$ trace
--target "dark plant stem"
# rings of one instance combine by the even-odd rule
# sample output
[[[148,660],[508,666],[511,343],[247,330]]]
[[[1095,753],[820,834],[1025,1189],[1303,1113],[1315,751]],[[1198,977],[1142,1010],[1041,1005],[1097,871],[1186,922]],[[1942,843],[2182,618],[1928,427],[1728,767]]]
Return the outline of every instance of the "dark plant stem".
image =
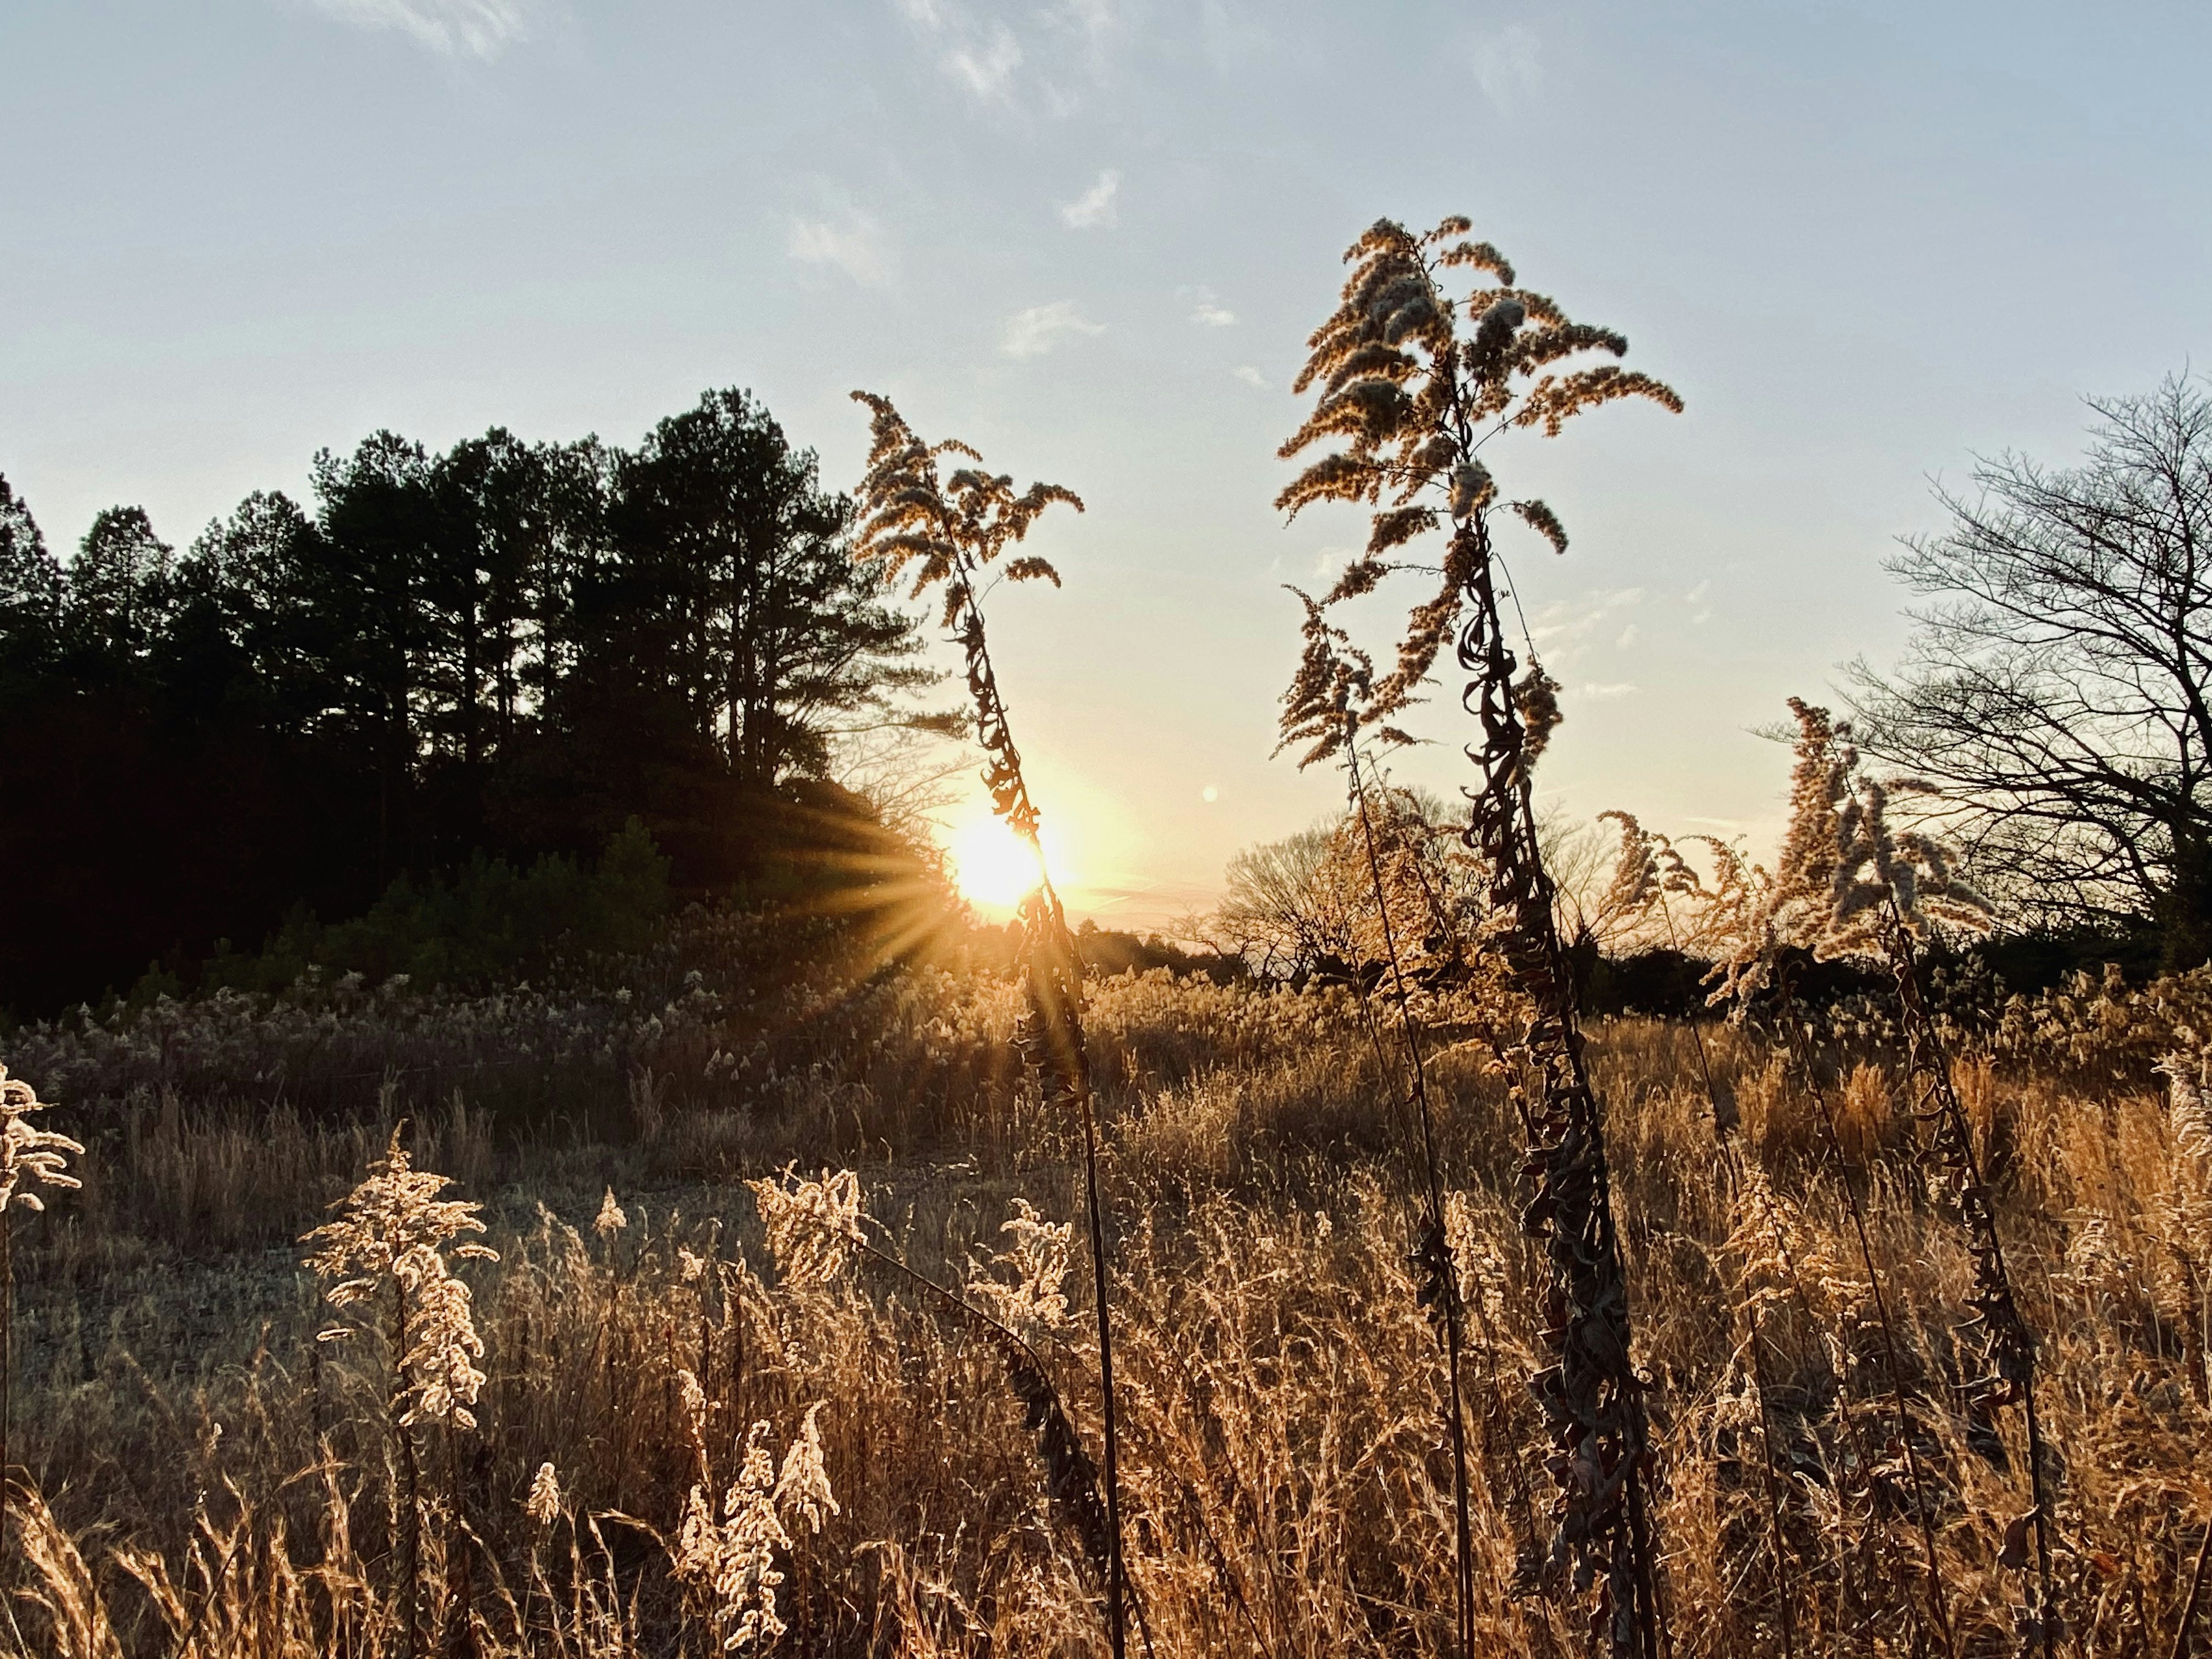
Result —
[[[966,653],[968,683],[977,709],[977,738],[989,757],[986,777],[996,813],[1029,846],[1036,865],[1039,884],[1021,906],[1030,1010],[1021,1040],[1026,1058],[1037,1066],[1046,1104],[1074,1108],[1083,1132],[1085,1194],[1098,1344],[1103,1443],[1109,1627],[1112,1659],[1125,1659],[1127,1590],[1119,1492],[1119,1441],[1109,1307],[1109,1267],[1098,1175],[1099,1147],[1088,1053],[1081,1020],[1080,959],[1046,866],[1036,809],[1030,799],[991,659],[971,562],[963,552],[951,574],[957,638]]]
[[[1095,1524],[1079,1515],[1086,1504],[1097,1504],[1092,1472],[1075,1437],[1063,1403],[1051,1384],[1043,1360],[1030,1344],[1012,1329],[960,1295],[864,1239],[839,1235],[859,1254],[890,1270],[931,1299],[937,1301],[1000,1350],[1016,1381],[1017,1390],[1030,1408],[1030,1426],[1041,1431],[1048,1443],[1048,1463],[1054,1458],[1048,1443],[1062,1435],[1073,1468],[1049,1471],[1054,1498],[1079,1511],[1078,1528],[1087,1531]],[[1122,1585],[1137,1616],[1147,1659],[1152,1659],[1153,1649],[1142,1605],[1132,1585]]]
[[[400,1454],[403,1488],[399,1545],[400,1594],[399,1603],[404,1659],[416,1659],[419,1641],[420,1502],[418,1462],[412,1430],[400,1420],[405,1411],[404,1371],[401,1362],[407,1351],[408,1311],[405,1289],[395,1287],[392,1390],[388,1407]]]
[[[1935,1109],[1936,1135],[1936,1153],[1949,1165],[1959,1186],[1958,1199],[1973,1249],[1978,1290],[1972,1304],[1985,1329],[1988,1354],[1999,1382],[2024,1406],[2037,1569],[2036,1622],[2044,1659],[2051,1659],[2054,1648],[2048,1499],[2045,1486],[2044,1451],[2035,1399],[2035,1339],[2018,1310],[1996,1224],[1995,1211],[1963,1107],[1951,1079],[1949,1063],[1922,995],[1910,931],[1893,899],[1886,941],[1905,1018],[1908,1070]]]
[[[1955,1654],[1937,1555],[1932,1511],[1911,1436],[1912,1422],[1907,1408],[1898,1340],[1881,1279],[1874,1261],[1865,1210],[1836,1121],[1803,1034],[1788,1013],[1789,993],[1785,982],[1784,1023],[1793,1058],[1820,1112],[1820,1122],[1845,1195],[1861,1264],[1866,1273],[1881,1336],[1885,1368],[1923,1547],[1928,1599],[1938,1638],[1947,1656]]]
[[[1758,1400],[1764,1476],[1775,1562],[1775,1578],[1785,1659],[1795,1659],[1794,1611],[1788,1578],[1785,1538],[1773,1450],[1773,1437],[1763,1356],[1764,1334],[1756,1299],[1746,1297],[1753,1383]],[[1689,1025],[1728,1183],[1731,1214],[1736,1211],[1741,1188],[1741,1151],[1730,1115],[1723,1112],[1705,1038],[1693,1017]],[[1801,1304],[1804,1298],[1778,1228],[1775,1226],[1773,1242],[1789,1269]],[[1659,907],[1668,929],[1670,947],[1680,952],[1680,942],[1662,892]],[[1840,1544],[1838,1551],[1839,1577],[1843,1572]]]
[[[1108,1268],[1097,1177],[1097,1141],[1091,1091],[1086,1085],[1079,1097],[1085,1146],[1085,1182],[1099,1346],[1104,1453],[1105,1500],[1109,1546],[1109,1588],[1111,1644],[1115,1659],[1122,1659],[1126,1644],[1124,1608],[1126,1578],[1119,1501],[1117,1422],[1108,1285]]]
[[[1411,1079],[1411,1097],[1419,1132],[1427,1206],[1416,1256],[1428,1269],[1432,1289],[1440,1305],[1449,1381],[1444,1411],[1452,1462],[1455,1515],[1455,1596],[1460,1651],[1475,1659],[1474,1576],[1466,1432],[1462,1406],[1462,1330],[1456,1275],[1445,1230],[1443,1191],[1418,1024],[1412,1011],[1379,860],[1365,788],[1360,775],[1356,718],[1347,710],[1346,750],[1351,798],[1359,822]]]
[[[1784,1659],[1795,1659],[1796,1646],[1794,1603],[1790,1587],[1789,1559],[1773,1447],[1773,1437],[1764,1359],[1762,1323],[1755,1305],[1747,1310],[1752,1380],[1758,1395],[1763,1471],[1775,1563],[1775,1579]]]
[[[1511,924],[1504,945],[1508,963],[1531,1011],[1522,1045],[1535,1079],[1527,1169],[1536,1184],[1522,1224],[1544,1241],[1549,1273],[1545,1336],[1555,1362],[1534,1377],[1561,1475],[1561,1534],[1585,1571],[1601,1579],[1606,1650],[1617,1659],[1649,1659],[1661,1653],[1664,1621],[1658,1604],[1655,1547],[1645,1486],[1650,1455],[1641,1380],[1632,1364],[1628,1291],[1611,1200],[1601,1113],[1585,1066],[1573,983],[1553,909],[1557,890],[1544,868],[1534,817],[1526,730],[1513,698],[1514,659],[1504,643],[1488,537],[1479,514],[1458,526],[1449,556],[1469,615],[1457,641],[1457,661],[1471,676],[1462,702],[1481,721],[1481,742],[1467,751],[1481,773],[1467,836],[1490,866],[1492,908]]]
[[[0,1550],[4,1550],[9,1506],[12,1443],[12,1321],[14,1300],[12,1253],[12,1214],[10,1206],[0,1202]]]
[[[2190,1589],[2181,1613],[2169,1659],[2185,1659],[2191,1644],[2192,1629],[2207,1577],[2208,1563],[2212,1563],[2212,1516],[2208,1516],[2194,1567]]]

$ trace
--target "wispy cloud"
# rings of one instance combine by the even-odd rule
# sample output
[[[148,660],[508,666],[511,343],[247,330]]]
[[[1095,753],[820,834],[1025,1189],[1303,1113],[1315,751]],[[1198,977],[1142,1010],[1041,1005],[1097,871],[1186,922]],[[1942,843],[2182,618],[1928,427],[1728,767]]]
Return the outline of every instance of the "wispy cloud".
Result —
[[[1221,305],[1215,292],[1208,287],[1201,286],[1182,291],[1195,301],[1189,320],[1196,325],[1216,327],[1233,326],[1237,321],[1236,313]]]
[[[1472,68],[1478,85],[1493,105],[1508,108],[1539,88],[1542,80],[1538,35],[1525,25],[1515,24],[1474,41],[1471,50]]]
[[[1071,228],[1112,228],[1119,223],[1116,200],[1121,175],[1117,170],[1102,170],[1095,183],[1074,201],[1060,205],[1059,212],[1062,222]]]
[[[937,68],[981,106],[1026,105],[1054,118],[1072,114],[1107,76],[1113,46],[1129,31],[1122,0],[890,0],[895,9],[920,37]]]
[[[937,44],[937,62],[940,70],[980,102],[999,102],[1008,97],[1013,76],[1024,58],[1020,42],[1005,21],[993,20],[987,26],[972,18],[955,0],[893,0],[896,9],[912,27]]]
[[[992,26],[988,40],[958,45],[947,52],[941,61],[947,73],[980,100],[993,101],[1006,96],[1013,74],[1024,60],[1022,48],[1012,31],[1000,22]]]
[[[1008,320],[1005,329],[1000,349],[1004,355],[1018,359],[1047,355],[1066,336],[1094,336],[1104,331],[1104,325],[1083,319],[1073,302],[1062,301],[1026,308]]]
[[[1636,623],[1622,615],[1643,605],[1647,591],[1640,587],[1594,590],[1576,600],[1554,600],[1530,617],[1530,637],[1541,647],[1546,661],[1564,669],[1574,665],[1608,629],[1622,629],[1613,641],[1618,648],[1632,642],[1636,635]]]
[[[1632,622],[1620,635],[1615,642],[1616,649],[1626,649],[1634,644],[1640,633],[1640,625]]]
[[[881,288],[890,285],[892,260],[879,226],[869,216],[848,208],[838,219],[793,219],[786,249],[790,258],[799,263],[836,268],[863,287]]]
[[[1264,390],[1271,389],[1271,382],[1254,366],[1247,364],[1236,367],[1231,372],[1235,378],[1255,388]]]
[[[1626,683],[1585,683],[1577,688],[1582,696],[1595,700],[1606,700],[1633,694],[1639,689],[1636,684]]]
[[[398,29],[428,49],[448,57],[492,59],[510,46],[526,39],[546,9],[540,0],[307,0],[316,11],[361,27]]]

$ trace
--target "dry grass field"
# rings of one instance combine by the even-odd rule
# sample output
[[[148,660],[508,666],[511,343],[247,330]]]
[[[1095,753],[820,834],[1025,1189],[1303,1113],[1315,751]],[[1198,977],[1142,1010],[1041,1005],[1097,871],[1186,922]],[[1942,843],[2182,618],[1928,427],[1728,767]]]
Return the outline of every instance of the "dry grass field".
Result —
[[[1103,1620],[1079,1466],[1100,1452],[1078,1139],[1039,1107],[1009,1048],[1019,992],[980,968],[814,974],[759,989],[757,923],[693,915],[653,953],[567,988],[468,1000],[341,982],[149,1008],[19,1032],[3,1058],[52,1105],[39,1121],[82,1142],[82,1188],[15,1217],[12,1489],[1,1649],[61,1659],[425,1653],[1018,1655],[1099,1651]],[[1960,1389],[1972,1261],[1879,1031],[1825,1030],[1808,1079],[1759,1030],[1623,1018],[1590,1030],[1652,1433],[1662,1610],[1680,1655],[2014,1653],[2027,1454],[2014,1413],[1978,1412]],[[1265,1656],[1437,1653],[1451,1644],[1454,1525],[1437,1336],[1409,1258],[1420,1200],[1359,1003],[1345,991],[1260,991],[1154,973],[1093,982],[1085,1006],[1103,1128],[1133,1651]],[[2177,1653],[2212,1505],[2212,1138],[2191,1079],[2169,1086],[2152,1064],[2203,1040],[2212,988],[2201,975],[2137,992],[2087,984],[1947,1036],[2039,1358],[2061,1652]],[[1579,1653],[1587,1618],[1546,1559],[1555,1483],[1527,1378],[1541,1364],[1517,1124],[1492,1061],[1439,1026],[1429,1068],[1468,1346],[1462,1374],[1480,1652]],[[483,1212],[425,1224],[438,1261],[395,1264],[335,1309],[301,1243],[389,1152]],[[1856,1192],[1899,1356],[1896,1387],[1846,1198]],[[397,1377],[389,1311],[404,1279],[419,1311]]]

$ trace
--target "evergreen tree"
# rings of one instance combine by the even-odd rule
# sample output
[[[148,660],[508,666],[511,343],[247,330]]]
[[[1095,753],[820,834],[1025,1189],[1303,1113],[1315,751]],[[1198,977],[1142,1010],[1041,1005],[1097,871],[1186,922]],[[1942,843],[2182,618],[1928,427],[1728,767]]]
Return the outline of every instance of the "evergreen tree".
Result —
[[[64,583],[60,565],[49,552],[41,532],[27,504],[15,495],[4,477],[0,477],[0,698],[34,683],[48,671],[58,643]]]

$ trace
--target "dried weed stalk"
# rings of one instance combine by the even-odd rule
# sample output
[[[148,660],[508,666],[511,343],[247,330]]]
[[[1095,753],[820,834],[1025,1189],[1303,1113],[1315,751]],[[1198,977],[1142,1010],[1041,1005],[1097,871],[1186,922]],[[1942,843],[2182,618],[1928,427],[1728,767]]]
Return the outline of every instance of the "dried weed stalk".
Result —
[[[1305,609],[1304,642],[1297,686],[1327,690],[1337,733],[1333,752],[1343,762],[1347,787],[1347,829],[1356,825],[1380,939],[1376,957],[1387,973],[1406,1069],[1406,1098],[1420,1163],[1422,1200],[1411,1255],[1423,1303],[1434,1321],[1446,1361],[1446,1386],[1441,1406],[1451,1461],[1454,1511],[1454,1595],[1456,1647],[1473,1659],[1475,1641],[1474,1552],[1468,1452],[1462,1401],[1463,1310],[1448,1241],[1447,1207],[1423,1052],[1425,1036],[1408,991],[1406,960],[1392,917],[1398,882],[1387,881],[1368,785],[1362,773],[1360,732],[1370,718],[1374,679],[1371,660],[1329,622],[1325,606],[1294,587]],[[1364,964],[1355,964],[1353,978],[1381,1075],[1387,1078],[1392,1070],[1369,1004]],[[1285,702],[1280,748],[1311,733],[1311,707],[1295,702],[1296,687]],[[1301,757],[1302,767],[1321,757],[1317,744]],[[1387,741],[1405,741],[1404,734],[1389,727],[1382,734]],[[1393,875],[1402,874],[1403,860],[1391,859]],[[1401,815],[1390,813],[1392,830]]]
[[[0,1543],[4,1543],[8,1515],[14,1359],[14,1304],[13,1213],[16,1207],[40,1212],[46,1203],[34,1187],[61,1189],[79,1188],[82,1182],[67,1171],[68,1155],[83,1155],[84,1146],[66,1136],[40,1127],[29,1120],[32,1113],[48,1109],[28,1082],[9,1078],[5,1066],[0,1064]]]
[[[1050,563],[1033,555],[1000,559],[1024,540],[1036,519],[1056,501],[1082,510],[1081,500],[1063,487],[1039,483],[1017,495],[1011,477],[988,473],[977,452],[956,440],[925,445],[885,398],[855,392],[872,411],[872,451],[860,495],[859,551],[895,580],[913,566],[913,597],[940,586],[945,592],[942,622],[963,648],[994,811],[1030,849],[1038,880],[1019,906],[1028,1004],[1016,1040],[1038,1078],[1046,1108],[1077,1117],[1084,1137],[1086,1206],[1093,1269],[1103,1430],[1109,1626],[1114,1659],[1126,1654],[1126,1585],[1119,1492],[1119,1450],[1109,1292],[1109,1271],[1098,1177],[1097,1134],[1089,1057],[1081,1018],[1081,963],[1042,853],[1038,813],[1028,789],[989,653],[977,581],[995,564],[1000,580],[1060,580]],[[974,463],[940,477],[940,461],[950,454]]]
[[[1954,868],[1950,852],[1932,836],[1889,823],[1891,797],[1927,788],[1913,779],[1880,781],[1863,771],[1849,723],[1834,720],[1827,710],[1792,698],[1790,707],[1798,725],[1790,823],[1778,871],[1721,973],[1721,992],[1745,998],[1776,980],[1782,946],[1802,946],[1819,959],[1855,959],[1886,965],[1895,983],[1905,1045],[1905,1079],[1936,1165],[1966,1233],[1974,1283],[1966,1328],[1978,1367],[1960,1385],[1966,1412],[1975,1430],[1993,1435],[1996,1412],[2015,1404],[2023,1409],[2032,1507],[2007,1523],[2000,1564],[2033,1575],[2027,1607],[2016,1623],[2023,1644],[2050,1656],[2064,1632],[2052,1595],[2046,1456],[2035,1390],[2037,1342],[2019,1308],[1996,1224],[1995,1206],[1937,1024],[1925,1000],[1917,965],[1918,944],[1941,927],[1984,932],[1990,925],[1990,905]],[[1940,1631],[1944,1620],[1931,1536],[1929,1544],[1930,1590]],[[1908,1455],[1911,1439],[1900,1385],[1893,1383]]]
[[[1545,1338],[1553,1360],[1533,1382],[1555,1445],[1550,1465],[1559,1485],[1553,1555],[1591,1602],[1591,1633],[1614,1655],[1657,1655],[1661,1639],[1648,1486],[1650,1461],[1640,1379],[1631,1360],[1628,1296],[1612,1210],[1601,1115],[1583,1057],[1573,989],[1536,834],[1530,770],[1560,719],[1557,685],[1533,659],[1524,672],[1506,643],[1489,523],[1498,509],[1510,511],[1564,552],[1567,538],[1555,514],[1541,501],[1504,499],[1480,452],[1492,438],[1514,428],[1555,435],[1574,414],[1620,398],[1643,398],[1678,410],[1680,399],[1661,382],[1611,364],[1572,368],[1593,351],[1620,356],[1627,342],[1610,330],[1574,322],[1549,298],[1515,285],[1513,269],[1493,246],[1467,240],[1469,221],[1451,217],[1423,237],[1381,220],[1352,246],[1340,307],[1315,333],[1296,389],[1319,392],[1312,414],[1280,451],[1286,459],[1333,441],[1277,499],[1291,514],[1319,501],[1352,502],[1371,509],[1370,539],[1319,605],[1325,609],[1369,593],[1398,572],[1427,568],[1437,580],[1430,597],[1413,607],[1395,666],[1369,688],[1359,716],[1386,740],[1404,735],[1394,722],[1417,700],[1448,640],[1469,679],[1461,701],[1481,722],[1469,840],[1486,861],[1499,943],[1526,1003],[1514,1089],[1530,1139],[1527,1171],[1535,1188],[1523,1224],[1547,1242]],[[1340,682],[1345,671],[1310,649],[1285,699],[1282,730],[1308,763],[1335,756],[1356,733]],[[1449,524],[1441,568],[1413,566],[1401,550]],[[1446,272],[1464,268],[1494,278],[1456,301],[1442,289]]]
[[[470,1290],[451,1270],[454,1260],[498,1260],[495,1251],[471,1239],[485,1231],[477,1203],[442,1198],[450,1178],[414,1168],[402,1140],[404,1125],[395,1126],[388,1148],[350,1194],[334,1203],[337,1218],[306,1234],[307,1265],[325,1285],[325,1298],[334,1310],[365,1309],[388,1340],[387,1430],[396,1443],[401,1469],[398,1565],[403,1651],[416,1652],[419,1632],[422,1499],[416,1425],[429,1421],[469,1431],[477,1425],[472,1409],[486,1377],[476,1364],[486,1350],[475,1326]],[[356,1327],[340,1323],[319,1333],[319,1342],[338,1341],[355,1334]]]
[[[825,1171],[818,1182],[805,1182],[787,1168],[781,1181],[750,1182],[786,1283],[818,1289],[841,1273],[855,1255],[890,1272],[998,1353],[1006,1368],[1012,1391],[1024,1407],[1025,1430],[1036,1436],[1052,1511],[1079,1544],[1082,1556],[1114,1591],[1112,1515],[1101,1496],[1098,1474],[1041,1355],[1012,1324],[872,1243],[860,1228],[861,1194],[853,1171]],[[1040,1222],[1026,1202],[1018,1200],[1018,1214],[1005,1225],[1017,1240],[1011,1255],[1023,1282],[1011,1288],[979,1269],[971,1282],[989,1286],[985,1298],[1007,1312],[1048,1322],[1066,1311],[1058,1281],[1065,1268],[1066,1230]],[[1121,1585],[1142,1618],[1132,1586]]]

